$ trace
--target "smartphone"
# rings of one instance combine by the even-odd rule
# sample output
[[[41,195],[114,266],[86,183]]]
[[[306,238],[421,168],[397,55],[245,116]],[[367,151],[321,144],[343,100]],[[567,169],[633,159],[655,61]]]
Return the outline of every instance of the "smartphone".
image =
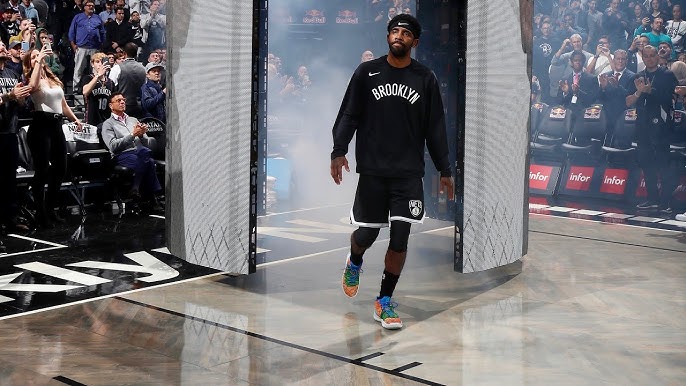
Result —
[[[48,42],[43,46],[45,46],[45,50],[48,51],[52,51],[52,50],[50,42]]]
[[[30,48],[30,43],[25,41],[22,41],[21,44],[21,50],[25,52],[29,50]]]
[[[38,27],[38,18],[31,18],[32,24],[37,27]]]
[[[106,56],[101,59],[101,63],[104,65],[110,65],[109,59],[110,58]]]

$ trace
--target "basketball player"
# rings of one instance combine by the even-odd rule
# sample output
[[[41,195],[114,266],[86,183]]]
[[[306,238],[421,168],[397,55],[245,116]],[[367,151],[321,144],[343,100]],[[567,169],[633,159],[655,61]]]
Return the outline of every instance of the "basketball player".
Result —
[[[386,253],[380,293],[375,302],[374,318],[386,329],[402,329],[402,322],[394,309],[396,305],[391,298],[405,261],[411,223],[422,223],[424,215],[423,193],[424,157],[425,143],[440,175],[441,194],[445,189],[450,200],[453,195],[453,188],[443,106],[436,77],[430,69],[411,58],[411,50],[418,45],[422,27],[412,15],[400,14],[391,19],[387,28],[388,55],[360,64],[351,78],[333,129],[333,147],[330,170],[334,182],[339,185],[342,180],[342,169],[350,170],[346,156],[349,143],[356,131],[356,158],[359,177],[356,196],[351,213],[351,223],[360,227],[351,234],[351,249],[348,255],[342,281],[343,292],[353,298],[357,293],[364,252],[375,242],[381,227],[390,226],[390,242]]]

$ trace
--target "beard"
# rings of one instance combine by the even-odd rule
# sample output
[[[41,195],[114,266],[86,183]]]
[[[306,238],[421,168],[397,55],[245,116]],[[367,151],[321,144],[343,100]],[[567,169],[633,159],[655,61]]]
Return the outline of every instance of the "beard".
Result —
[[[401,43],[398,46],[394,45],[395,42],[387,44],[389,45],[389,49],[392,55],[396,57],[401,58],[407,56],[410,50],[410,48]]]

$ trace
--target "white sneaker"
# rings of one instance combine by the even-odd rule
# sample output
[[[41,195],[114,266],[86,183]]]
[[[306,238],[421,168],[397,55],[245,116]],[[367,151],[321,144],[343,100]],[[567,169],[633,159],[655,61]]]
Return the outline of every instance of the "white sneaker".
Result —
[[[678,221],[682,221],[686,222],[686,213],[681,213],[683,214],[677,214],[675,217],[676,220]]]

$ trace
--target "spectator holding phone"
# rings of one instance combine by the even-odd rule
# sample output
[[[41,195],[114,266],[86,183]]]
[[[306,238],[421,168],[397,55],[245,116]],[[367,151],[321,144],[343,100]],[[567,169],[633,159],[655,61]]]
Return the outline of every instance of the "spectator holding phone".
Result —
[[[52,54],[48,46],[43,46],[41,50],[31,49],[26,53],[23,59],[24,69],[24,76],[29,82],[34,109],[28,133],[27,141],[33,158],[35,173],[32,183],[32,191],[37,212],[36,217],[38,226],[45,228],[51,228],[54,221],[62,222],[55,212],[59,190],[66,171],[66,143],[62,127],[64,116],[81,128],[81,123],[68,105],[64,96],[63,83],[56,77],[45,63],[45,58]],[[44,188],[48,184],[47,194]]]
[[[589,60],[586,67],[586,71],[592,75],[598,75],[612,68],[612,60],[613,56],[610,52],[610,47],[609,40],[607,36],[602,36],[598,41],[596,48],[596,52],[594,56]]]
[[[52,45],[51,38],[47,30],[43,28],[37,28],[35,34],[37,38],[36,41],[35,46],[37,50],[41,50],[43,46],[47,46],[47,50],[53,53],[45,57],[45,63],[56,76],[59,77],[62,75],[62,67],[60,64],[58,57],[52,50]]]
[[[90,64],[93,72],[84,78],[83,94],[86,106],[86,114],[85,118],[86,122],[92,125],[97,126],[110,117],[111,113],[109,106],[109,99],[115,90],[115,85],[113,81],[107,77],[110,69],[109,58],[103,53],[99,52],[91,56]]]
[[[641,33],[640,36],[644,36],[648,37],[651,46],[658,47],[661,42],[668,42],[671,48],[672,43],[671,38],[667,35],[662,32],[664,20],[658,17],[654,18],[651,24],[651,31]]]

